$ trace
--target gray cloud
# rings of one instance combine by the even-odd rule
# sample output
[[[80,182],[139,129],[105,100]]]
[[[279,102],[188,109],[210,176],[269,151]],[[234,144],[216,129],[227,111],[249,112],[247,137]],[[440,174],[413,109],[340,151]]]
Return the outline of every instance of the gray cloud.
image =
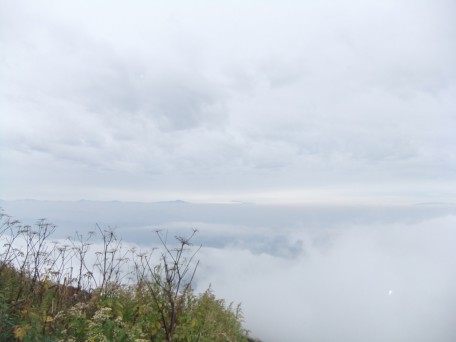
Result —
[[[454,79],[455,31],[449,16],[453,5],[447,2],[405,1],[381,4],[357,4],[347,1],[337,4],[261,4],[254,1],[246,3],[203,6],[143,4],[127,6],[110,2],[108,13],[104,2],[87,7],[85,3],[3,5],[0,39],[2,60],[0,72],[5,85],[0,91],[2,165],[10,187],[4,188],[2,196],[11,198],[30,197],[56,198],[42,189],[57,186],[69,189],[58,198],[98,197],[108,193],[118,198],[147,199],[177,194],[187,198],[211,197],[217,194],[225,200],[232,196],[245,200],[256,200],[262,192],[305,190],[313,186],[346,187],[345,193],[362,186],[367,194],[374,193],[378,179],[399,196],[407,194],[392,190],[405,182],[422,185],[423,192],[439,183],[438,188],[450,187],[454,179]],[[58,178],[46,176],[56,172],[60,174]],[[36,171],[25,173],[23,166]]]

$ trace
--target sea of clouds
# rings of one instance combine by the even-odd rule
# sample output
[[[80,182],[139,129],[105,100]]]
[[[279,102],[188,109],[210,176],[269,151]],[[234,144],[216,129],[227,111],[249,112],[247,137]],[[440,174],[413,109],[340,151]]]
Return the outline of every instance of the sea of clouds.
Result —
[[[242,204],[195,204],[179,202],[149,203],[89,202],[2,201],[0,205],[7,213],[24,222],[33,224],[37,218],[45,217],[58,225],[55,237],[62,238],[78,231],[84,233],[94,229],[96,223],[114,228],[127,245],[146,249],[158,245],[154,229],[168,230],[169,236],[186,235],[194,228],[200,229],[193,242],[204,245],[198,255],[200,262],[194,284],[197,292],[202,292],[211,286],[218,297],[224,298],[227,302],[242,303],[246,326],[252,335],[268,341],[454,341],[456,337],[454,319],[456,312],[456,207],[450,204],[424,204],[408,206],[371,207],[367,206],[290,206]]]

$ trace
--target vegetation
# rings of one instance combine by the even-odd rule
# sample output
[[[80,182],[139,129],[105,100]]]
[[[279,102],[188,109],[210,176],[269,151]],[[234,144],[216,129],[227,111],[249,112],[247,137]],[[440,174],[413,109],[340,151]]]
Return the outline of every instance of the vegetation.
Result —
[[[0,212],[0,341],[192,341],[251,341],[246,330],[242,326],[242,314],[240,306],[226,305],[223,299],[217,299],[210,288],[202,294],[196,295],[191,286],[199,262],[194,259],[201,246],[192,246],[195,230],[187,237],[178,236],[170,242],[167,238],[167,233],[155,232],[161,247],[145,252],[134,249],[125,250],[121,241],[112,229],[105,230],[98,226],[96,231],[84,236],[79,233],[63,242],[49,241],[56,227],[45,220],[39,220],[34,227],[25,225]],[[96,251],[94,240],[98,237],[101,241]]]

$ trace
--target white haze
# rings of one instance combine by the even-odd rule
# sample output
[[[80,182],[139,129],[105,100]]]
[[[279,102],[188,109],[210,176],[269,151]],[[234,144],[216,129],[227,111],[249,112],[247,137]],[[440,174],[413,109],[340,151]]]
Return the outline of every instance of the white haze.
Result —
[[[294,258],[285,258],[263,253],[255,254],[247,249],[202,249],[203,266],[200,271],[206,283],[211,282],[218,295],[236,301],[242,301],[247,326],[257,335],[266,341],[370,341],[374,342],[395,341],[399,342],[454,341],[456,337],[454,318],[456,314],[456,229],[456,216],[410,224],[380,225],[372,227],[358,226],[325,236],[326,244],[319,247],[314,238],[305,233],[291,235],[290,239],[304,241],[304,250]]]

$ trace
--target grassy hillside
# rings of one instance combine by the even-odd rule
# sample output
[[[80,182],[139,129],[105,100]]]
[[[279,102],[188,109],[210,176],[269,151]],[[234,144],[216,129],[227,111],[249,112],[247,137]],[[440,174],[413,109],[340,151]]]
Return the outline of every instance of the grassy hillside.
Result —
[[[156,235],[161,247],[150,251],[139,251],[135,249],[125,249],[119,237],[112,231],[97,227],[97,231],[85,236],[78,234],[61,243],[49,240],[56,227],[44,220],[39,220],[35,226],[26,226],[1,213],[0,238],[0,341],[244,341],[251,340],[242,325],[242,314],[240,306],[226,305],[223,299],[217,299],[210,288],[202,294],[195,294],[191,286],[198,264],[196,256],[200,247],[191,245],[196,231],[185,237],[167,238],[167,234],[157,230]],[[94,242],[98,238],[99,243],[96,251]]]

